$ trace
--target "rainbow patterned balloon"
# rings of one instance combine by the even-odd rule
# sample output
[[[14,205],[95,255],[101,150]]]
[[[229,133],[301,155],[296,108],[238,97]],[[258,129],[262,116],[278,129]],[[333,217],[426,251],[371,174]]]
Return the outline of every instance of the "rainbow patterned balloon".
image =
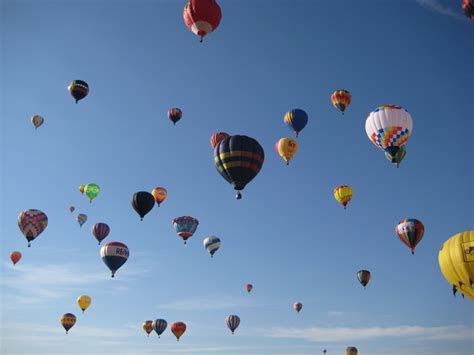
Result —
[[[30,209],[24,211],[19,214],[17,222],[20,229],[23,234],[28,242],[28,247],[30,247],[30,242],[40,235],[46,228],[48,224],[48,219],[47,215],[43,212],[39,210],[34,209]]]

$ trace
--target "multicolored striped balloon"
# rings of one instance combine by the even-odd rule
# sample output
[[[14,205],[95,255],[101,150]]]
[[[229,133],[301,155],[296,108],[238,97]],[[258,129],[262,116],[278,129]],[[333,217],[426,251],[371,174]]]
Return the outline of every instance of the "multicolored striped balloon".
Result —
[[[28,247],[30,247],[32,241],[40,235],[46,228],[48,224],[48,219],[47,215],[43,212],[39,210],[35,209],[30,209],[21,212],[18,217],[17,222],[20,230],[28,241]]]
[[[165,331],[167,327],[167,321],[163,319],[157,319],[152,323],[153,328],[159,337]]]
[[[341,90],[336,90],[331,96],[331,101],[333,105],[337,108],[344,114],[345,109],[348,107],[351,102],[351,98],[352,98],[351,94],[348,90],[340,89]]]
[[[229,137],[229,134],[224,132],[216,132],[211,136],[210,141],[211,147],[214,149],[217,145],[219,142],[228,137]]]
[[[184,240],[184,244],[186,244],[187,239],[191,237],[195,232],[196,231],[199,224],[198,220],[192,217],[188,216],[181,216],[183,217],[179,217],[175,218],[172,222],[176,232],[178,236],[182,238]]]
[[[425,228],[422,222],[416,219],[402,219],[396,227],[395,230],[401,241],[408,246],[411,250],[414,255],[414,250],[417,245],[422,239],[424,235]]]
[[[214,236],[210,236],[206,238],[205,238],[203,242],[204,247],[205,247],[212,257],[213,257],[214,253],[219,249],[221,244],[221,241],[218,237]]]
[[[60,321],[62,325],[66,331],[66,334],[68,334],[68,331],[75,325],[76,321],[76,317],[74,314],[70,313],[67,313],[62,315]]]
[[[110,227],[105,223],[96,223],[92,228],[92,233],[97,240],[99,245],[100,245],[101,241],[105,239],[108,235],[110,232]]]
[[[172,121],[174,125],[182,118],[182,111],[178,108],[170,108],[168,111],[168,118]]]

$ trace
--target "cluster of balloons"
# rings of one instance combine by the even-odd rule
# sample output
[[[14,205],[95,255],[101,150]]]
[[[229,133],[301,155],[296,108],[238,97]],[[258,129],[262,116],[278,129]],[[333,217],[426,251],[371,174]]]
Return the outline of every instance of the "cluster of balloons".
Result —
[[[139,214],[141,220],[154,208],[155,203],[159,206],[166,199],[168,194],[166,189],[162,187],[156,187],[150,192],[144,191],[140,191],[133,194],[131,201],[132,206],[135,211]]]
[[[60,320],[61,324],[66,331],[66,334],[68,334],[68,331],[76,324],[77,318],[74,314],[70,313],[66,313],[61,316]],[[92,301],[90,296],[84,295],[82,295],[78,297],[76,302],[82,311],[82,313],[91,305]]]
[[[166,330],[167,326],[167,321],[163,319],[157,319],[153,321],[151,320],[147,320],[143,322],[142,327],[147,334],[149,337],[149,335],[152,331],[156,332],[159,338],[160,338],[161,334]]]
[[[85,194],[88,198],[90,203],[91,203],[93,199],[97,197],[100,192],[100,188],[97,184],[93,183],[89,183],[89,184],[79,186],[79,191],[83,194]]]

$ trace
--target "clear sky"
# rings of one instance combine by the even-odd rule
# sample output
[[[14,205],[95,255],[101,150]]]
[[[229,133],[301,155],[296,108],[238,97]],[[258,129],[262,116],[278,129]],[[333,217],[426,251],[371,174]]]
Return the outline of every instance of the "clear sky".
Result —
[[[219,28],[202,42],[183,25],[183,0],[72,1],[2,0],[0,9],[1,57],[1,354],[269,354],[343,354],[347,345],[357,346],[360,355],[472,355],[474,303],[452,294],[438,267],[437,254],[442,243],[452,235],[473,228],[473,167],[472,163],[474,24],[461,13],[460,0],[349,1],[283,0],[219,0],[223,16]],[[215,171],[209,139],[214,131],[248,135],[260,141],[267,155],[261,172],[243,191],[243,200],[235,201],[233,188]],[[398,170],[367,138],[364,126],[368,113],[381,104],[403,105],[413,116],[414,132],[406,146],[408,153]],[[105,241],[121,241],[130,248],[130,258],[112,280],[90,229],[96,222],[108,223],[112,231]],[[293,135],[283,122],[285,111],[300,107],[308,113],[310,121],[299,137],[299,151],[288,167],[273,149],[278,138]],[[49,226],[29,247],[16,222],[19,212],[32,208],[43,210],[49,217]],[[134,192],[164,185],[170,194],[160,208],[156,207],[141,221],[129,202]],[[418,218],[427,230],[413,256],[393,231],[402,218]],[[189,328],[178,343],[168,328],[159,340],[154,333],[148,339],[140,326],[144,320],[184,321]],[[201,223],[186,247],[175,234],[171,220],[184,214],[196,217]],[[341,87],[351,91],[354,99],[343,117],[330,103],[330,94]],[[73,78],[89,82],[90,95],[76,105],[66,89]],[[346,211],[332,198],[334,186],[351,184],[355,194]],[[90,205],[77,186],[92,182],[99,184],[102,192]],[[201,243],[208,234],[222,239],[221,247],[212,260]],[[77,323],[66,336],[58,318],[69,311],[77,315]],[[228,314],[238,314],[242,322],[233,337],[223,322]],[[365,291],[354,275],[360,268],[372,271],[372,280]],[[174,126],[167,118],[167,109],[174,106],[183,109],[183,119]],[[91,295],[93,303],[83,315],[75,302],[80,294]],[[8,257],[13,249],[23,252],[23,259],[13,268]],[[45,123],[35,131],[29,119],[35,114],[43,115]],[[88,214],[88,221],[81,229],[74,218],[78,212]],[[291,306],[299,300],[304,306],[298,315]],[[243,288],[249,281],[255,287],[249,295]]]

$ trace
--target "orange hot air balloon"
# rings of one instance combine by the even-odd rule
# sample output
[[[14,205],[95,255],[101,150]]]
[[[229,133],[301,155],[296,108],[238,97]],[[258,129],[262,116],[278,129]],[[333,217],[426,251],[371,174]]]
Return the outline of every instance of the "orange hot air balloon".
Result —
[[[224,132],[216,132],[211,136],[210,141],[211,147],[214,149],[217,145],[219,142],[228,137],[229,137],[229,134]]]
[[[151,193],[153,196],[158,206],[160,206],[161,203],[166,200],[167,196],[167,191],[165,188],[161,187],[155,187],[152,191]]]
[[[336,90],[331,96],[331,101],[336,108],[338,108],[344,115],[344,112],[347,107],[351,103],[351,99],[352,97],[349,91],[342,89],[340,90]]]
[[[179,338],[183,335],[186,330],[186,324],[182,322],[178,321],[179,322],[174,322],[171,326],[171,330],[174,335],[176,336],[178,342],[179,340]]]
[[[22,255],[19,251],[13,251],[10,256],[10,258],[13,263],[14,266],[20,259],[21,259]]]

